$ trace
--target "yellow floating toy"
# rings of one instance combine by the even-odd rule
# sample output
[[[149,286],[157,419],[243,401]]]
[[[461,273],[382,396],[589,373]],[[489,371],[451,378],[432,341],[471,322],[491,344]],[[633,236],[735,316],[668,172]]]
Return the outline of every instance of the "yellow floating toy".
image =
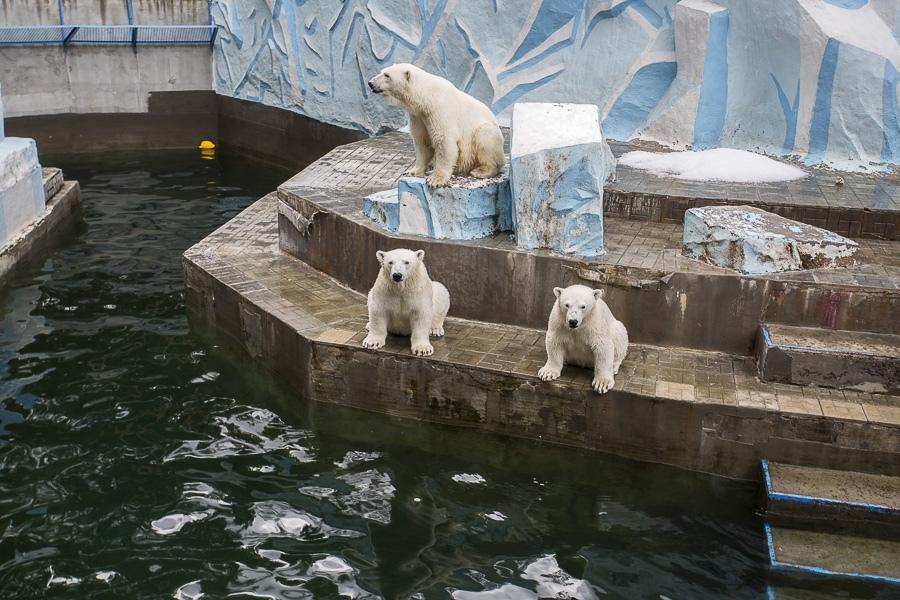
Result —
[[[199,149],[204,150],[210,150],[215,149],[216,146],[215,143],[209,140],[203,140],[199,145]]]

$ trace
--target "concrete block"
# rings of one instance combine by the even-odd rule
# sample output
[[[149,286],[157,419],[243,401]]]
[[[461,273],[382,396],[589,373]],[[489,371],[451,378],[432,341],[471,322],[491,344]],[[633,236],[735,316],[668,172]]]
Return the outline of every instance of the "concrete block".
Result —
[[[712,206],[689,209],[685,215],[683,234],[683,255],[747,274],[757,274],[806,269],[845,266],[854,264],[858,243],[829,231],[782,217],[757,208],[745,206]]]
[[[397,190],[393,189],[374,193],[364,198],[363,213],[383,228],[393,232],[397,232],[399,227],[400,215],[399,203]]]
[[[0,142],[5,138],[4,131],[4,112],[2,94],[2,87],[0,87]]]
[[[39,216],[45,207],[42,172],[38,159],[36,145],[32,139],[7,137],[0,142],[0,246],[4,245],[21,227]]]
[[[511,226],[511,212],[508,174],[504,173],[496,177],[485,179],[453,177],[447,187],[433,188],[426,185],[423,177],[402,177],[398,183],[399,206],[399,233],[427,236],[437,239],[470,240],[486,237]]]
[[[515,104],[513,111],[510,168],[513,202],[513,219],[517,243],[522,248],[544,248],[585,256],[597,256],[603,253],[603,184],[615,167],[614,158],[602,134],[599,111],[596,105],[541,103]]]

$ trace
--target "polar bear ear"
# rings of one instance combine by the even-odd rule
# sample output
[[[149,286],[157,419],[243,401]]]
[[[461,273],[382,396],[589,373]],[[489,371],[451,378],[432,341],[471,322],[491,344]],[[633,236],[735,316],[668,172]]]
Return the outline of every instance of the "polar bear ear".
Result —
[[[558,287],[554,287],[553,290],[554,294],[556,298],[559,298],[563,290],[563,288]]]
[[[379,250],[379,251],[376,252],[376,257],[379,263],[383,264],[383,260],[385,255],[385,252]]]
[[[595,299],[596,300],[600,300],[604,298],[605,296],[605,291],[600,289],[595,289],[591,291],[593,291],[593,295]]]
[[[423,252],[425,251],[420,249],[415,252],[415,254],[418,260],[421,261],[424,257],[425,253]]]

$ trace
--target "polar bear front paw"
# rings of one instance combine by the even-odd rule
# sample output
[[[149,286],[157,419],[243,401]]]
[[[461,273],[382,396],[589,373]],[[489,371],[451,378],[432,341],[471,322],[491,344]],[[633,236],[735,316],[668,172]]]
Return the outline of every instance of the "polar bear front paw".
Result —
[[[377,349],[381,348],[385,346],[385,340],[376,338],[369,334],[362,342],[363,347],[370,349]]]
[[[560,371],[552,369],[552,368],[546,365],[540,369],[538,373],[538,377],[543,381],[549,381],[557,379],[560,377]]]
[[[450,180],[450,174],[442,172],[435,171],[426,178],[426,184],[433,188],[446,186]]]
[[[592,382],[592,388],[599,394],[603,394],[613,388],[615,382],[613,375],[604,375],[602,376],[596,376]]]
[[[439,337],[443,337],[445,332],[444,331],[443,327],[435,327],[430,330],[430,335],[432,336]]]
[[[428,342],[423,342],[425,343],[416,344],[411,347],[412,353],[417,356],[429,356],[433,354],[434,350],[433,346]]]
[[[413,166],[404,172],[404,176],[417,177],[421,177],[425,175],[426,169]]]

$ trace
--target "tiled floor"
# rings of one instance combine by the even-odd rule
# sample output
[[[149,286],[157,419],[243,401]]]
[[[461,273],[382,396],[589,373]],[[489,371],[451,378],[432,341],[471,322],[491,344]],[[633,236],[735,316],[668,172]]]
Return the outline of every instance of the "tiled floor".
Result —
[[[272,194],[260,200],[186,253],[186,257],[307,337],[319,342],[359,347],[365,334],[366,312],[365,297],[344,287],[277,249],[276,196]],[[750,358],[683,349],[633,345],[617,377],[615,388],[643,395],[687,402],[708,403],[900,426],[900,397],[759,382],[755,375],[755,364]],[[535,374],[544,361],[543,332],[530,329],[452,319],[448,321],[445,338],[434,340],[435,354],[426,360],[448,362],[470,368],[498,371],[525,377],[539,384]],[[567,367],[559,383],[539,385],[561,385],[574,390],[587,389],[590,383],[590,371]],[[376,351],[409,355],[408,338],[390,338],[386,349]]]
[[[333,211],[363,226],[377,228],[361,211],[363,199],[367,194],[395,187],[398,177],[414,160],[410,139],[404,134],[389,134],[337,148],[280,186],[282,193],[297,196],[326,210]],[[681,223],[631,219],[607,215],[604,220],[606,255],[583,262],[649,270],[657,273],[686,272],[735,276],[733,272],[708,265],[681,256]],[[773,274],[751,277],[781,281],[803,281],[823,284],[894,290],[900,289],[900,242],[872,239],[860,239],[859,265],[844,269],[827,269]],[[500,248],[513,252],[520,251],[505,233],[465,243],[487,248]],[[717,198],[739,189],[741,185],[689,184],[697,188],[692,193],[702,188]],[[637,176],[624,171],[616,185]],[[795,182],[783,185],[801,185]],[[810,197],[814,196],[809,186]],[[528,251],[539,254],[543,251]]]

